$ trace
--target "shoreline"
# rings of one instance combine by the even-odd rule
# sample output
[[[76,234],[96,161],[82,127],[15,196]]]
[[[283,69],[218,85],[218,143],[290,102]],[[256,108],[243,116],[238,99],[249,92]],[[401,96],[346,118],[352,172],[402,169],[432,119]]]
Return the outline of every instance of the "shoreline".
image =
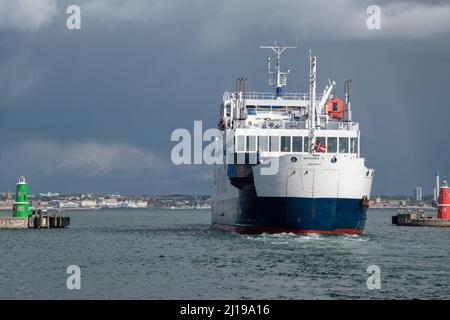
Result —
[[[187,207],[156,207],[134,208],[127,207],[121,208],[108,208],[104,207],[106,208],[38,208],[30,208],[30,212],[32,210],[56,210],[75,211],[96,210],[140,210],[138,209],[145,210],[150,210],[154,209],[163,210],[209,210],[212,208],[210,207],[205,208]],[[0,208],[0,212],[5,211],[13,211],[12,208]]]

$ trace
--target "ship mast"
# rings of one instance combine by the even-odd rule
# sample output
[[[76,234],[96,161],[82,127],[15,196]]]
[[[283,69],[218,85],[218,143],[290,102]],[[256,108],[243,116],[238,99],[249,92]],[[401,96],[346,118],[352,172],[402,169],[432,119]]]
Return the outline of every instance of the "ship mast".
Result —
[[[309,152],[312,153],[314,152],[315,140],[315,129],[318,122],[317,119],[318,117],[316,105],[316,57],[311,55],[311,49],[309,52],[310,69],[309,80],[309,106],[308,115],[309,137],[309,142],[310,148]]]
[[[345,93],[345,105],[344,107],[342,120],[346,123],[347,129],[350,129],[350,126],[352,119],[351,103],[350,96],[350,87],[351,79],[345,81],[345,85],[344,89]]]
[[[276,86],[276,94],[277,98],[281,98],[282,92],[282,87],[287,85],[287,77],[290,72],[290,69],[286,69],[285,72],[281,71],[281,54],[287,49],[295,49],[298,47],[291,47],[283,45],[279,45],[276,41],[273,46],[260,46],[260,49],[271,49],[276,55],[276,63],[273,71],[271,68],[271,59],[270,55],[267,59],[268,63],[268,72],[270,76],[269,81],[269,86]]]

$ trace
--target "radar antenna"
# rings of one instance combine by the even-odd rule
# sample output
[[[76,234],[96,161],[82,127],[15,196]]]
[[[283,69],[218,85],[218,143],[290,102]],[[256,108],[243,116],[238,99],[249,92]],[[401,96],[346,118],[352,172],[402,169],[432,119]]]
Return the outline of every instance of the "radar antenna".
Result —
[[[285,71],[281,71],[281,54],[287,49],[297,49],[298,47],[294,47],[286,46],[283,44],[279,44],[276,42],[271,46],[260,46],[260,49],[271,49],[276,55],[276,63],[273,71],[271,68],[271,59],[270,55],[267,59],[268,65],[268,72],[270,76],[269,79],[269,86],[276,86],[276,96],[281,98],[282,92],[282,87],[287,85],[287,77],[290,72],[290,69],[286,69]]]

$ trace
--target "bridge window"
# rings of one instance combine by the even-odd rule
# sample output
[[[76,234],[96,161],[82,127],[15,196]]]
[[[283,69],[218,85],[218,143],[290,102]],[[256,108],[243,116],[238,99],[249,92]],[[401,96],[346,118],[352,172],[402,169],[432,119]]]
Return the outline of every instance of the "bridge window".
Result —
[[[276,136],[271,136],[270,139],[270,151],[273,152],[279,152],[280,150],[280,137]]]
[[[227,117],[231,117],[231,106],[232,105],[228,104],[226,106],[226,115]]]
[[[268,152],[269,150],[269,141],[268,136],[258,136],[258,150],[262,152]]]
[[[295,152],[302,152],[302,137],[301,137],[296,136],[292,137],[292,151]]]
[[[358,138],[351,138],[350,141],[350,152],[353,153],[358,153]]]
[[[349,139],[346,137],[340,137],[339,140],[339,153],[348,153],[349,149]]]
[[[237,136],[237,141],[236,148],[237,152],[245,152],[245,136]]]
[[[291,137],[289,136],[282,136],[281,139],[281,152],[290,152],[291,150]]]
[[[314,147],[316,152],[321,152],[323,153],[327,151],[326,148],[326,138],[324,137],[316,137],[315,143]]]
[[[303,142],[304,140],[303,146],[304,146],[303,150],[305,151],[303,152],[309,152],[310,148],[309,137],[304,137]]]
[[[247,114],[250,115],[255,115],[257,114],[256,107],[254,106],[247,106]]]
[[[246,139],[246,151],[249,152],[256,152],[256,136],[247,136]]]
[[[332,153],[336,153],[337,151],[337,138],[335,137],[328,137],[327,140],[327,152]]]

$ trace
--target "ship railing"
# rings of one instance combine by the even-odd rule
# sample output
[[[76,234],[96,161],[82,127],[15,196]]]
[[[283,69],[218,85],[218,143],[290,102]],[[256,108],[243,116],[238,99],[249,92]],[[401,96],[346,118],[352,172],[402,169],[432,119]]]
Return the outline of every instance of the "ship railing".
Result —
[[[283,122],[283,128],[286,129],[305,129],[306,127],[306,123],[303,121],[287,121]]]
[[[275,100],[279,97],[273,92],[258,92],[255,91],[251,92],[246,92],[241,94],[243,99],[266,100]],[[309,100],[309,93],[301,93],[295,92],[287,93],[281,93],[281,98],[285,100],[300,100],[305,101]],[[239,95],[235,92],[230,92],[226,91],[224,94],[224,100],[230,99],[234,99]],[[321,99],[321,95],[317,95],[317,99]]]
[[[235,120],[235,128],[243,129],[246,128],[276,129],[307,129],[307,122],[300,120],[294,120],[272,119],[265,120],[255,121],[250,122],[243,120]],[[344,130],[359,131],[359,123],[353,122],[348,124],[340,122],[327,122],[329,123],[324,123],[320,126],[320,130]]]

